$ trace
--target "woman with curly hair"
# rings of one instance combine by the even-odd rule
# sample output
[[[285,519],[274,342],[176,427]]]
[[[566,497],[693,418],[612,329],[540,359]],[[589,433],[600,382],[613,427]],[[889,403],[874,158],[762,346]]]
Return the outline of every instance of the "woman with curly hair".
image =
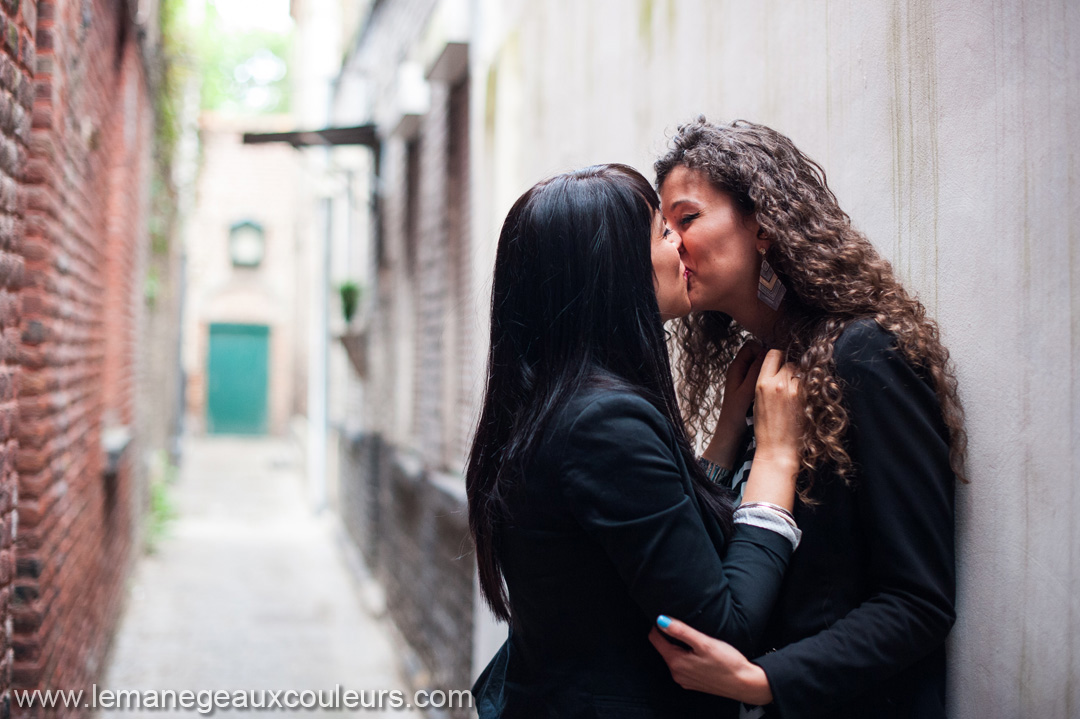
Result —
[[[705,456],[718,465],[737,494],[754,457],[751,421],[722,407],[722,380],[761,347],[781,349],[800,377],[803,414],[796,521],[803,532],[802,544],[792,558],[761,649],[770,650],[750,661],[732,647],[675,621],[661,620],[665,632],[690,646],[687,651],[662,640],[656,628],[650,636],[682,687],[739,699],[748,716],[809,717],[943,717],[945,713],[945,639],[955,619],[954,481],[962,476],[966,440],[955,378],[934,321],[842,209],[827,184],[824,171],[782,134],[752,122],[712,125],[703,118],[679,128],[670,150],[655,163],[665,221],[680,237],[693,312],[677,331],[682,379],[680,394],[692,433],[718,422]]]

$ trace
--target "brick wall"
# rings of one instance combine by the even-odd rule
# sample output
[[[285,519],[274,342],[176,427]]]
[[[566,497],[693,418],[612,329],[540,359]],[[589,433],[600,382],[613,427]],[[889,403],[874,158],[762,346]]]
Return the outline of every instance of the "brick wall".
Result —
[[[431,673],[429,685],[445,689],[467,689],[471,684],[473,561],[462,495],[415,463],[390,448],[383,448],[380,460],[379,514],[381,531],[386,537],[380,549],[379,575],[385,586],[390,615]]]
[[[338,443],[340,453],[339,464],[342,479],[339,506],[345,528],[370,567],[376,567],[379,561],[380,533],[379,490],[379,458],[381,442],[377,434],[359,434],[344,439]]]
[[[10,687],[14,657],[12,646],[12,623],[7,620],[11,604],[16,563],[13,542],[17,529],[18,480],[16,470],[19,444],[17,436],[18,388],[23,375],[20,370],[21,316],[25,298],[19,297],[25,269],[23,229],[26,221],[25,198],[20,188],[25,178],[25,161],[28,151],[33,83],[32,72],[34,49],[31,30],[34,21],[32,8],[20,8],[10,1],[0,4],[0,618],[5,620],[0,627],[0,714],[6,717],[10,711]],[[32,311],[36,305],[32,298],[27,303]],[[30,328],[31,340],[38,330]]]
[[[340,507],[346,527],[386,589],[388,611],[423,667],[413,672],[415,682],[445,689],[466,689],[471,685],[475,562],[469,537],[462,469],[472,421],[462,358],[474,352],[473,338],[463,320],[464,296],[471,292],[469,233],[469,88],[467,78],[429,80],[429,107],[416,121],[399,124],[388,110],[395,107],[400,71],[395,58],[406,58],[419,41],[435,3],[430,0],[400,0],[378,4],[351,60],[374,81],[375,115],[381,134],[378,252],[374,252],[377,295],[369,330],[369,372],[363,389],[370,422],[364,433],[341,441]]]
[[[142,56],[126,0],[70,2],[4,0],[9,42],[0,73],[9,92],[7,78],[18,73],[22,113],[32,108],[32,129],[12,146],[25,156],[20,192],[25,211],[21,252],[25,263],[17,341],[18,365],[18,531],[15,539],[16,571],[10,607],[14,630],[11,685],[16,688],[85,688],[97,678],[118,613],[136,529],[134,497],[142,466],[133,460],[140,446],[134,405],[145,247],[146,212],[152,115]],[[107,460],[101,444],[103,431],[109,426],[128,426],[136,433],[114,473],[106,472]],[[36,68],[36,90],[31,96],[28,72]],[[12,107],[0,97],[0,114]],[[16,35],[20,52],[9,52]]]
[[[421,166],[420,181],[417,187],[407,187],[407,204],[418,213],[419,242],[417,249],[417,278],[411,287],[397,288],[399,292],[410,291],[416,298],[416,320],[417,342],[414,370],[416,374],[413,435],[418,439],[417,446],[426,464],[442,469],[446,428],[442,395],[445,380],[442,350],[445,337],[444,310],[448,304],[446,195],[447,139],[447,87],[440,83],[431,86],[431,109],[422,119],[420,128]],[[410,200],[411,191],[417,192],[419,196]]]
[[[383,256],[372,351],[382,359],[373,362],[370,399],[377,424],[369,432],[342,442],[341,512],[349,532],[385,586],[389,613],[424,667],[413,680],[429,687],[464,689],[471,685],[474,569],[461,470],[469,422],[461,418],[467,403],[461,398],[460,355],[469,351],[465,330],[456,323],[469,274],[464,269],[468,214],[465,208],[448,205],[467,196],[461,175],[467,174],[467,123],[460,115],[467,112],[467,88],[440,83],[432,86],[431,109],[421,118],[416,136],[390,138],[383,157],[387,190],[383,198]],[[448,168],[457,168],[458,177],[451,177]]]
[[[346,528],[385,587],[388,612],[424,668],[411,667],[412,682],[429,688],[468,689],[472,680],[473,555],[468,530],[463,489],[456,478],[433,472],[414,454],[402,452],[381,441],[377,435],[361,435],[340,443],[342,472],[341,511]]]
[[[443,465],[462,471],[474,428],[476,412],[476,399],[471,391],[470,377],[471,361],[477,353],[475,332],[470,316],[471,296],[476,293],[471,268],[470,217],[470,163],[469,122],[470,80],[465,76],[449,86],[446,101],[447,123],[446,148],[446,233],[444,273],[446,288],[442,311],[442,369]]]

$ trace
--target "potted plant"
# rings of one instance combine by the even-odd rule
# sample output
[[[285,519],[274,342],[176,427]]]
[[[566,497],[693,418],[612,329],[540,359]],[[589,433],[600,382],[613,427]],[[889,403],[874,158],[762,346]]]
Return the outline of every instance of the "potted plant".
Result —
[[[347,325],[351,323],[357,309],[362,292],[360,285],[355,281],[351,280],[347,280],[339,284],[338,288],[341,300],[344,319]]]
[[[338,289],[341,300],[342,311],[346,326],[345,331],[339,338],[345,348],[350,361],[357,373],[362,377],[366,377],[366,332],[358,331],[350,328],[352,320],[356,313],[362,293],[362,288],[356,281],[347,280],[339,284]]]

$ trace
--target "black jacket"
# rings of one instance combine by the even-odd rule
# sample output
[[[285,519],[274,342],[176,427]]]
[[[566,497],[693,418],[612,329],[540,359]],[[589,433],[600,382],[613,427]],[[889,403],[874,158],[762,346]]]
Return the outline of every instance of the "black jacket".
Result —
[[[894,717],[933,719],[945,716],[945,639],[955,619],[954,475],[950,468],[948,435],[933,386],[902,357],[891,335],[872,320],[859,320],[846,329],[835,344],[834,357],[850,425],[845,445],[856,467],[849,487],[835,477],[818,477],[815,492],[819,505],[808,508],[800,503],[794,514],[804,536],[790,563],[765,639],[767,646],[781,648],[755,660],[767,673],[775,700],[767,715],[791,719],[809,717],[888,719]]]
[[[660,412],[642,398],[626,391],[588,390],[569,401],[551,422],[519,489],[510,499],[512,522],[501,534],[500,555],[509,592],[512,618],[510,637],[473,687],[480,717],[624,718],[645,719],[735,716],[734,703],[679,688],[646,636],[658,614],[668,614],[752,652],[772,608],[792,547],[778,533],[738,524],[726,548],[718,525],[701,511],[671,426]]]

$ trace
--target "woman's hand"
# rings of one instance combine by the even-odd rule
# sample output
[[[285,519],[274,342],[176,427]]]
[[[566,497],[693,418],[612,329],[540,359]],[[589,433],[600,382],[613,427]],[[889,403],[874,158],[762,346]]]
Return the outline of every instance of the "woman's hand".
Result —
[[[710,443],[702,456],[711,461],[732,470],[739,442],[746,429],[746,414],[755,396],[756,384],[765,354],[760,343],[750,340],[744,344],[736,355],[728,369],[726,377],[721,411]]]
[[[765,671],[751,662],[729,644],[701,633],[680,621],[661,617],[657,625],[666,620],[670,623],[662,629],[664,633],[690,646],[690,651],[670,643],[661,633],[661,629],[653,627],[648,638],[667,664],[674,680],[685,689],[704,692],[737,700],[752,705],[764,705],[772,702],[772,694]]]
[[[794,504],[795,483],[799,468],[799,443],[801,438],[803,409],[799,396],[799,381],[791,364],[784,364],[782,351],[773,349],[766,354],[757,379],[754,412],[755,451],[750,474],[743,496],[743,502],[761,501],[777,504],[791,510]]]

